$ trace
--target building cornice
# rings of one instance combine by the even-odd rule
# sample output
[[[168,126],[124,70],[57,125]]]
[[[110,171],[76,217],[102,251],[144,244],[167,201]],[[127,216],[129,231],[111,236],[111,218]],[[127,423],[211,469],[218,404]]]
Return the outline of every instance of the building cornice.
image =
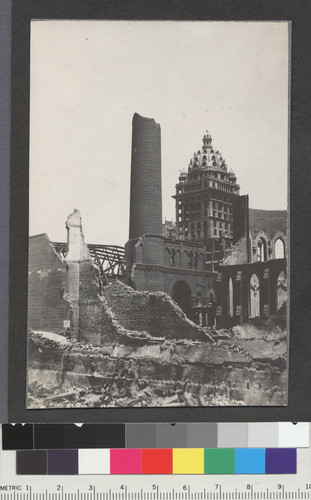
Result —
[[[153,264],[143,264],[135,263],[135,270],[139,271],[154,272],[159,272],[167,274],[171,274],[187,276],[192,276],[207,277],[211,275],[211,272],[201,271],[197,271],[193,269],[187,269],[181,268],[169,267]]]

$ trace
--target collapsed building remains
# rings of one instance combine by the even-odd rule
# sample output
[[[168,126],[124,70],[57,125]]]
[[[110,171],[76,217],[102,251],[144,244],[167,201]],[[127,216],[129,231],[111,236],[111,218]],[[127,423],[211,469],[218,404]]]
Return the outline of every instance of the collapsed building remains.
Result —
[[[117,406],[286,405],[286,211],[249,210],[248,196],[240,196],[236,176],[227,166],[219,151],[213,151],[210,133],[203,136],[203,149],[194,154],[187,172],[182,170],[176,189],[176,222],[162,223],[160,126],[153,120],[134,114],[133,123],[130,220],[129,240],[124,247],[87,244],[84,240],[80,211],[76,210],[66,218],[67,243],[51,242],[46,234],[32,236],[29,241],[29,282],[28,325],[29,331],[28,386],[29,390],[28,407]]]
[[[202,327],[191,322],[171,297],[163,292],[136,291],[119,281],[100,284],[96,264],[91,257],[83,236],[80,213],[76,210],[67,218],[68,250],[66,259],[60,255],[45,234],[30,238],[29,297],[29,350],[28,371],[29,393],[28,408],[68,406],[159,406],[200,405],[285,404],[286,371],[285,366],[286,338],[279,327],[270,324],[270,333],[263,336],[260,327],[237,337],[231,331]],[[273,345],[278,345],[277,352],[273,352]]]

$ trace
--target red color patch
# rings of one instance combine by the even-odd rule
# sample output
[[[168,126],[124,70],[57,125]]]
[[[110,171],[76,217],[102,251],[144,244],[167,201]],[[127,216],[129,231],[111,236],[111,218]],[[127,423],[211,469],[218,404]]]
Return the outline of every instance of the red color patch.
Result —
[[[172,453],[172,449],[142,449],[142,474],[172,474],[172,460],[173,462]]]

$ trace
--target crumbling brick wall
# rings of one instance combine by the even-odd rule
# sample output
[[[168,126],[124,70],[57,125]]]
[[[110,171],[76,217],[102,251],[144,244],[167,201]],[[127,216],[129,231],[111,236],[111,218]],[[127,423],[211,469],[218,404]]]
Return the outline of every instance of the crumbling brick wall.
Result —
[[[67,269],[66,264],[55,251],[46,233],[29,238],[29,255],[28,278],[28,326],[33,329],[53,331],[59,333],[63,331],[63,321],[67,319],[69,307],[67,301],[63,298],[66,286],[66,281]]]
[[[84,300],[80,305],[79,327],[80,335],[79,340],[82,342],[90,343],[96,346],[104,344],[113,344],[119,341],[123,333],[122,329],[115,319],[113,314],[104,302],[98,298],[96,299],[92,299]]]
[[[145,331],[155,337],[163,337],[173,339],[186,338],[194,340],[207,338],[204,330],[187,319],[185,315],[169,296],[161,292],[154,293],[134,291],[129,287],[120,282],[116,282],[104,288],[104,296],[109,306],[115,315],[120,325],[128,330],[134,330]]]
[[[76,340],[99,345],[103,343],[116,343],[122,334],[122,329],[115,320],[112,313],[103,300],[98,295],[92,260],[87,260],[66,263],[54,249],[53,245],[46,234],[42,234],[29,238],[29,268],[28,291],[28,328],[35,330],[39,330],[64,334],[64,321],[68,319],[71,323],[71,334],[73,334],[72,327],[75,320],[79,331]],[[68,279],[75,282],[68,285]]]

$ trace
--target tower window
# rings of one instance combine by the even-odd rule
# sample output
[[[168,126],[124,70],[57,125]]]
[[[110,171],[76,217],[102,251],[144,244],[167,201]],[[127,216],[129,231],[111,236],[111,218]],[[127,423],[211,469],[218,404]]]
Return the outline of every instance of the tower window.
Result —
[[[280,258],[284,258],[285,256],[285,246],[283,240],[280,238],[278,238],[275,243],[275,257],[276,259]]]
[[[262,238],[260,238],[258,242],[257,249],[257,257],[258,261],[262,262],[267,260],[267,250],[266,241]]]

